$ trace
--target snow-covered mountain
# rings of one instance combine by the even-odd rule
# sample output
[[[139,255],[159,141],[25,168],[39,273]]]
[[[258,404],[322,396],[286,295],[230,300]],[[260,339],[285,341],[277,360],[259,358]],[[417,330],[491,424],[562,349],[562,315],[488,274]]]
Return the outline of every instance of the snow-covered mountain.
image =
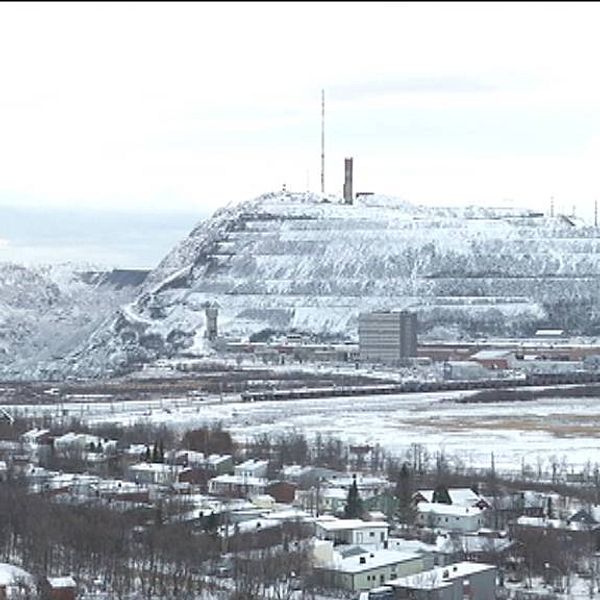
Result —
[[[438,208],[419,206],[384,196],[362,196],[349,206],[339,199],[311,194],[275,193],[221,209],[199,225],[150,273],[136,299],[122,308],[108,326],[101,326],[71,359],[91,371],[107,367],[118,370],[127,364],[204,348],[205,303],[218,303],[220,332],[234,336],[246,336],[268,329],[285,331],[293,328],[326,336],[356,337],[359,311],[393,307],[417,309],[422,335],[526,334],[541,326],[565,327],[572,333],[600,333],[600,237],[598,231],[566,216],[548,217],[529,210],[501,208]]]
[[[63,373],[65,358],[74,348],[87,341],[92,333],[106,319],[112,317],[119,306],[135,297],[148,272],[142,271],[119,270],[107,271],[72,265],[60,265],[28,267],[11,263],[0,263],[0,379],[42,378],[59,376]]]

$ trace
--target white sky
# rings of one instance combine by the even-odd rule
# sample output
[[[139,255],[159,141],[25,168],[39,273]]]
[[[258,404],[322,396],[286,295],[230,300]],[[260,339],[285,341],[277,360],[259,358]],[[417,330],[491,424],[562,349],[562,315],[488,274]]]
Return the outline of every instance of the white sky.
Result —
[[[599,3],[140,3],[0,3],[0,206],[146,211],[195,212],[202,216],[229,202],[247,199],[287,184],[289,190],[319,189],[320,159],[320,91],[326,90],[326,192],[341,194],[344,156],[355,156],[355,191],[376,191],[427,204],[476,203],[490,205],[513,204],[546,210],[553,195],[557,208],[592,219],[594,199],[600,198],[600,68]]]

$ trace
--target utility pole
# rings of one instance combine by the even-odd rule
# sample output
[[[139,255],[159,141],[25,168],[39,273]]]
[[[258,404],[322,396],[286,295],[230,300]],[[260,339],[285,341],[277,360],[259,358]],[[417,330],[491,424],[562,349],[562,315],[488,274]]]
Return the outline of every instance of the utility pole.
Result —
[[[322,89],[321,116],[321,193],[324,194],[325,192],[325,100],[324,89]]]

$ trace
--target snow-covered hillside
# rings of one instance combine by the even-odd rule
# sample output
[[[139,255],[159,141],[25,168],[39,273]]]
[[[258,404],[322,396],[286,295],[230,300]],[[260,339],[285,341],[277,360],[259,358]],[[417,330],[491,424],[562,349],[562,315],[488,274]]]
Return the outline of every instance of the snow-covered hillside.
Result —
[[[0,263],[0,379],[23,379],[59,376],[63,373],[66,357],[75,347],[88,340],[91,333],[106,319],[112,317],[118,306],[134,297],[147,273],[143,271],[114,270],[108,272],[80,266],[62,265],[27,267],[10,263]]]
[[[418,311],[422,335],[526,334],[540,326],[561,326],[573,333],[600,333],[600,313],[597,300],[600,292],[600,238],[597,230],[562,216],[551,218],[525,209],[437,208],[418,206],[385,196],[362,196],[352,205],[345,205],[337,198],[309,194],[275,193],[222,209],[199,225],[149,274],[137,299],[121,309],[109,327],[98,328],[89,344],[82,345],[72,359],[92,369],[114,368],[204,346],[204,303],[215,302],[220,306],[219,326],[222,333],[243,337],[265,329],[286,330],[292,328],[332,336],[356,336],[358,313],[364,310],[405,306]]]

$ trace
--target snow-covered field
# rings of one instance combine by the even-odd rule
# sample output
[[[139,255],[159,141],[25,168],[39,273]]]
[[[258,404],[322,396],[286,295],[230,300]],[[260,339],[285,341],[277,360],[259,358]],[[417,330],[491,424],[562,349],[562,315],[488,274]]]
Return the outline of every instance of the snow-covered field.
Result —
[[[122,402],[100,401],[96,398],[75,398],[51,408],[47,406],[27,406],[27,412],[79,418],[91,424],[113,421],[125,424],[143,420],[155,423],[164,423],[181,431],[201,424],[220,421],[241,442],[263,432],[278,433],[296,429],[312,436],[319,432],[325,436],[331,434],[349,442],[377,444],[393,453],[401,454],[414,443],[423,444],[432,455],[442,451],[450,461],[460,460],[465,467],[485,468],[490,466],[492,451],[496,468],[503,471],[520,471],[524,465],[537,472],[540,467],[548,473],[552,461],[562,465],[563,472],[581,471],[589,460],[591,465],[600,460],[600,402],[594,398],[550,398],[524,402],[476,404],[458,403],[456,399],[466,396],[469,392],[441,392],[426,394],[414,394],[246,403],[239,402],[239,395],[162,400]]]

